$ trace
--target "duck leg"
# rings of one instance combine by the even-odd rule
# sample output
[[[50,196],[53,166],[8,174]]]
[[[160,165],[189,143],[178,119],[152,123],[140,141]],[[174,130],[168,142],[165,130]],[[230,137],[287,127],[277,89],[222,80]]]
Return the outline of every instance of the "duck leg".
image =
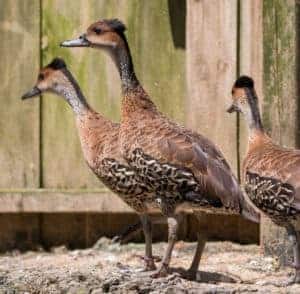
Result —
[[[188,279],[196,280],[197,276],[197,272],[199,267],[200,259],[201,261],[202,254],[204,250],[207,239],[207,237],[206,236],[199,233],[197,233],[197,244],[196,251],[193,258],[192,262],[189,269],[187,270],[186,274],[185,274]]]
[[[151,271],[156,269],[156,267],[154,262],[154,258],[152,252],[152,223],[148,215],[146,214],[142,214],[141,213],[140,218],[142,225],[145,238],[145,258],[144,256],[145,264],[145,271]]]
[[[173,249],[178,236],[178,229],[183,217],[182,214],[177,214],[179,215],[169,216],[167,220],[168,224],[168,242],[167,249],[164,256],[161,264],[157,271],[153,274],[150,276],[154,278],[163,277],[164,277],[168,275],[169,266]]]
[[[300,283],[300,243],[299,232],[294,229],[296,228],[292,225],[290,225],[287,227],[287,231],[293,247],[294,263],[293,265],[295,269],[295,274],[293,278],[293,282],[296,283]]]
[[[286,227],[287,232],[290,240],[292,244],[293,250],[294,263],[291,265],[295,268],[295,272],[292,278],[285,281],[284,282],[280,281],[271,282],[267,281],[267,282],[260,283],[260,285],[274,285],[278,287],[286,287],[296,283],[300,283],[300,246],[299,242],[300,240],[299,236],[299,232],[297,232],[295,228],[292,224],[288,224]]]

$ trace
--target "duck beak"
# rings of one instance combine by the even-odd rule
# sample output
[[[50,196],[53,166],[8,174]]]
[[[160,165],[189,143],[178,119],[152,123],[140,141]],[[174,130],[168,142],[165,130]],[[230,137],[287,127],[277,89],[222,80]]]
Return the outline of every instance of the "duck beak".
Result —
[[[240,112],[239,108],[235,105],[233,103],[227,110],[228,113],[239,112]]]
[[[37,96],[39,96],[41,94],[41,90],[37,87],[36,86],[34,87],[29,91],[22,96],[21,99],[23,100]]]
[[[61,47],[88,47],[90,46],[90,42],[86,39],[86,35],[84,34],[77,39],[69,40],[67,40],[61,43],[60,44]]]

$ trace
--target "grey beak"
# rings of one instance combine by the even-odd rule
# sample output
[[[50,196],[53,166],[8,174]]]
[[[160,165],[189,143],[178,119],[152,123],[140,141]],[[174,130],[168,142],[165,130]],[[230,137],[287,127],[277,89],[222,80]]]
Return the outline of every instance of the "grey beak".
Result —
[[[61,47],[88,47],[90,46],[90,42],[86,39],[85,33],[78,38],[79,39],[67,40],[61,43],[60,44]]]
[[[240,112],[239,108],[233,104],[227,109],[228,114],[229,113],[238,112]]]
[[[37,96],[39,96],[41,94],[41,90],[37,87],[36,86],[34,87],[29,91],[22,96],[21,98],[22,100],[30,98]]]

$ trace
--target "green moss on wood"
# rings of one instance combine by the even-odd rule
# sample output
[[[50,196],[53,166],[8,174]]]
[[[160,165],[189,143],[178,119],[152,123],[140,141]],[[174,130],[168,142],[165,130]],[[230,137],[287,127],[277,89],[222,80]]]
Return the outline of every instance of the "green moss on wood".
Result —
[[[264,76],[265,94],[263,118],[267,130],[271,132],[274,138],[279,142],[293,146],[295,143],[295,133],[294,126],[296,126],[296,86],[295,82],[296,66],[295,55],[296,57],[296,35],[295,12],[295,1],[279,1],[281,0],[269,1],[265,0],[263,5],[264,29]]]
[[[0,94],[2,105],[0,112],[0,129],[1,145],[0,158],[1,166],[3,171],[0,178],[0,188],[34,188],[39,186],[39,105],[38,99],[33,99],[29,101],[21,101],[20,97],[34,85],[39,66],[39,0],[26,1],[16,0],[17,1],[2,0],[0,4],[0,33],[1,37],[0,54],[0,77],[1,81]]]
[[[298,109],[297,100],[297,89],[296,60],[296,28],[296,1],[292,0],[283,1],[281,0],[264,0],[263,6],[264,60],[264,93],[263,116],[264,124],[276,142],[293,147],[297,141],[297,129],[298,131],[297,116]],[[290,248],[287,235],[284,229],[275,225],[268,219],[263,218],[261,228],[262,236],[261,241],[265,254],[276,255],[282,264],[286,264],[291,258]]]

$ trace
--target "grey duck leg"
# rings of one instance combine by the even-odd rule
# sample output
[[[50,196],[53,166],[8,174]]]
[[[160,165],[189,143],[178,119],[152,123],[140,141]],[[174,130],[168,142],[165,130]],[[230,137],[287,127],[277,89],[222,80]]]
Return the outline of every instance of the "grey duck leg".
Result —
[[[295,230],[294,226],[293,225],[289,225],[287,228],[287,231],[290,239],[292,243],[293,249],[294,263],[293,265],[295,269],[295,274],[293,278],[292,282],[296,283],[300,283],[300,244],[299,232]]]
[[[187,270],[186,275],[187,278],[194,280],[197,278],[197,273],[202,255],[202,254],[204,250],[207,239],[207,237],[206,236],[199,233],[197,233],[197,244],[196,251],[193,258],[192,262],[189,269]]]
[[[152,223],[148,215],[146,214],[142,214],[141,213],[140,218],[142,225],[145,238],[145,258],[144,256],[145,264],[145,271],[151,271],[156,269],[155,263],[154,262],[154,258],[152,252]]]
[[[173,249],[178,237],[178,229],[180,224],[182,220],[182,214],[180,214],[173,216],[169,216],[167,221],[168,223],[168,242],[167,249],[164,256],[161,264],[157,271],[153,274],[150,276],[154,278],[163,277],[164,277],[168,275],[169,266]]]
[[[299,236],[299,232],[296,231],[295,227],[291,224],[287,224],[286,227],[287,232],[293,248],[293,252],[294,262],[292,266],[295,268],[295,272],[292,278],[287,280],[283,282],[279,281],[271,282],[265,282],[259,284],[263,285],[274,285],[278,287],[286,287],[295,283],[300,283],[300,246],[299,242],[300,240]]]

